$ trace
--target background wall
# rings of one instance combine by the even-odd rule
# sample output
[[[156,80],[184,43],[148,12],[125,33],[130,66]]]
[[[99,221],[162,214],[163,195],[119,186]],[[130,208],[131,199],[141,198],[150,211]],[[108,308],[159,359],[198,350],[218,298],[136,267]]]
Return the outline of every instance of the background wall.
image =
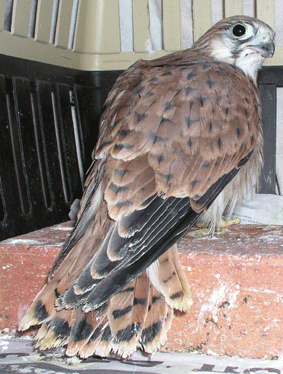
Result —
[[[283,0],[125,0],[0,0],[0,53],[50,63],[57,65],[88,70],[110,70],[125,69],[138,58],[155,58],[166,53],[190,47],[194,41],[216,22],[224,17],[240,14],[258,17],[274,28],[277,34],[276,39],[277,48],[275,56],[272,60],[268,60],[266,64],[280,65],[283,58]]]

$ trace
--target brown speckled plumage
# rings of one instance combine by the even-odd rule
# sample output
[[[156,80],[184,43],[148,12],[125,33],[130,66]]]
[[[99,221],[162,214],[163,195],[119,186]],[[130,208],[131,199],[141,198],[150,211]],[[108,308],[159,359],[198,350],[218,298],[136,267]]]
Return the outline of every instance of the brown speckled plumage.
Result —
[[[272,55],[274,33],[267,25],[248,17],[232,17],[217,24],[190,49],[168,55],[154,61],[138,61],[119,77],[108,96],[100,124],[100,136],[93,156],[94,162],[87,179],[76,226],[53,267],[48,284],[37,296],[20,325],[20,329],[25,329],[34,324],[42,324],[37,336],[38,347],[44,348],[67,344],[67,355],[79,354],[83,358],[94,354],[105,356],[112,352],[124,357],[129,355],[139,347],[147,352],[154,352],[165,340],[173,315],[173,309],[188,311],[192,301],[188,284],[178,259],[176,243],[196,221],[201,219],[214,229],[224,211],[233,209],[242,198],[246,190],[251,190],[257,181],[262,161],[262,137],[259,96],[255,81],[257,72],[264,58]],[[245,29],[244,36],[235,34],[243,32],[242,25]]]

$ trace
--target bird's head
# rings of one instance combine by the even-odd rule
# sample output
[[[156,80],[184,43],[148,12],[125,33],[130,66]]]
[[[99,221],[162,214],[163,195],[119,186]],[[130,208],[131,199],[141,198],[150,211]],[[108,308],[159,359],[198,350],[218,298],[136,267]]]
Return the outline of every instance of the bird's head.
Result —
[[[257,77],[257,73],[264,59],[273,56],[275,48],[274,41],[275,33],[268,25],[254,18],[245,16],[235,16],[221,20],[210,29],[194,44],[193,48],[207,54],[215,60],[229,63],[242,69],[246,75],[250,76],[255,82]]]

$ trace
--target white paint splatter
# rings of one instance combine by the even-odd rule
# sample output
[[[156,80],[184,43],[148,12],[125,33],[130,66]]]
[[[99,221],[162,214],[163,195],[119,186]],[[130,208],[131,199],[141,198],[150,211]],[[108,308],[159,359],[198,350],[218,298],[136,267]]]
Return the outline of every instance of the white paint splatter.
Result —
[[[10,244],[15,245],[22,244],[26,245],[31,244],[37,244],[38,242],[38,240],[30,239],[9,239],[5,241],[5,244]]]
[[[50,228],[55,231],[59,230],[64,231],[69,231],[73,230],[73,226],[64,226],[58,225],[60,226],[55,226]]]
[[[210,296],[209,296],[204,304],[201,307],[198,319],[198,325],[203,327],[203,318],[206,313],[211,313],[214,322],[217,323],[219,315],[219,307],[222,303],[227,302],[229,303],[229,308],[233,308],[236,303],[237,296],[239,292],[234,285],[226,283],[221,281],[216,289],[214,289]]]

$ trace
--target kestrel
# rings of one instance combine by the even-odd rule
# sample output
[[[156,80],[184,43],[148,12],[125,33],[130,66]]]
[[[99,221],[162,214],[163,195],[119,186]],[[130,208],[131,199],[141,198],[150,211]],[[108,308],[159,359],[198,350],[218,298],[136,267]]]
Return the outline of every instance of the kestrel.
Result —
[[[87,178],[75,228],[65,244],[50,273],[48,283],[36,297],[20,324],[19,329],[24,330],[35,324],[41,325],[37,335],[37,346],[43,349],[67,344],[66,354],[71,356],[77,354],[83,358],[93,355],[105,356],[112,352],[125,358],[138,348],[150,353],[156,351],[165,340],[175,309],[187,312],[192,302],[189,285],[178,258],[176,243],[198,220],[203,221],[213,229],[218,226],[223,212],[232,211],[247,191],[255,187],[262,165],[262,130],[259,93],[256,83],[258,71],[263,61],[274,54],[274,32],[268,25],[251,17],[237,16],[221,20],[209,30],[189,49],[167,55],[152,61],[138,61],[120,75],[107,98],[101,119],[99,140],[93,154],[93,162]]]

